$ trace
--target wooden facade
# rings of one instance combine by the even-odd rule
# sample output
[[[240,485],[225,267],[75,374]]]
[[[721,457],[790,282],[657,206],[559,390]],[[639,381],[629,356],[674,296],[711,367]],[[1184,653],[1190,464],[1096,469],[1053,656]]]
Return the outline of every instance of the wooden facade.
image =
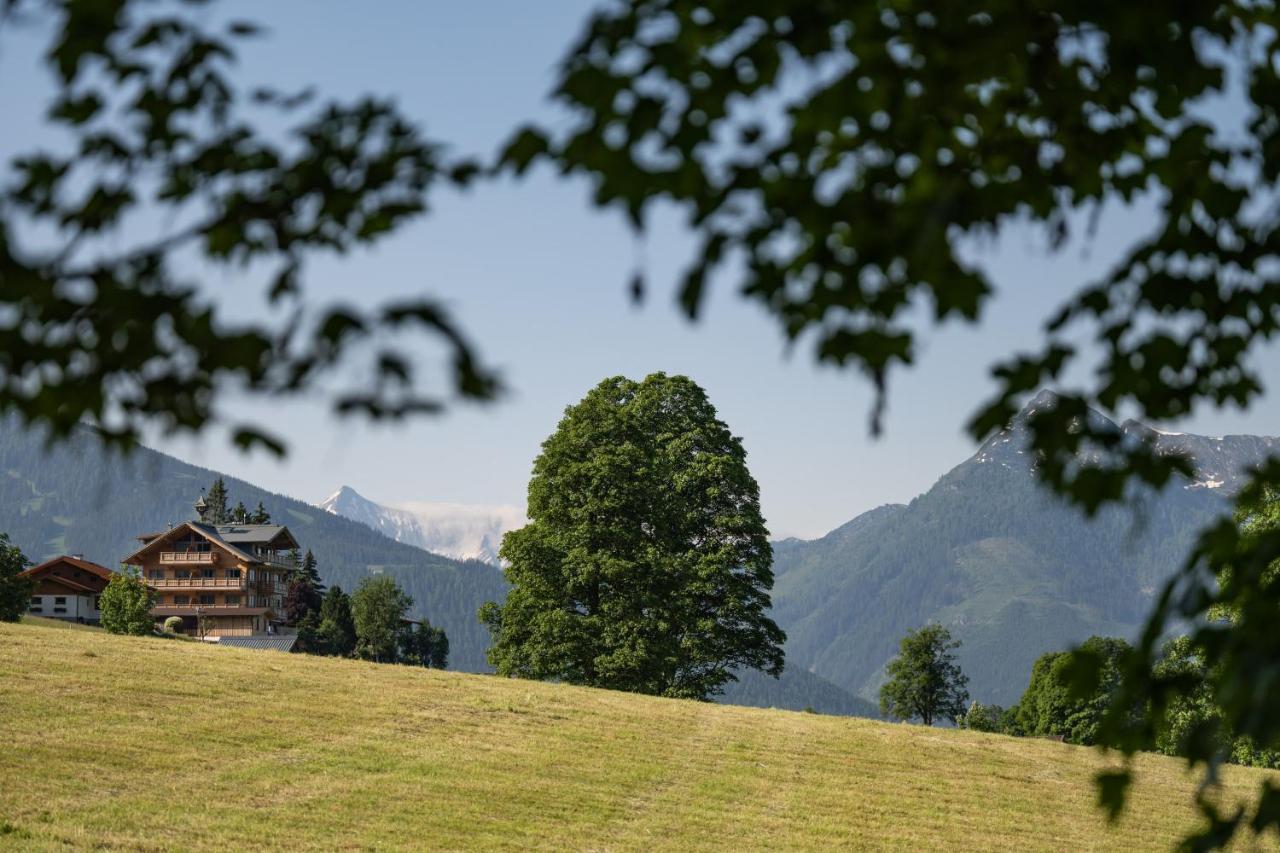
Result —
[[[299,545],[287,528],[280,525],[231,524],[217,525],[200,522],[184,522],[165,532],[138,537],[145,544],[124,561],[139,568],[142,578],[156,597],[152,613],[159,623],[172,616],[182,617],[184,633],[208,637],[261,635],[274,632],[281,621],[288,574],[297,566],[294,557]]]

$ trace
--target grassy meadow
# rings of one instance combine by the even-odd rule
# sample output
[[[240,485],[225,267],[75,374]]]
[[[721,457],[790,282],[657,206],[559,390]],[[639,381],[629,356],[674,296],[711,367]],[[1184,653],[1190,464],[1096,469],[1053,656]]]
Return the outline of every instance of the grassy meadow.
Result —
[[[1107,760],[1094,750],[1055,743],[788,712],[730,707],[472,675],[57,629],[31,621],[0,627],[0,849],[104,848],[162,850],[434,848],[723,849],[767,848],[1167,849],[1196,819],[1191,803],[1194,782],[1179,761],[1150,755],[1139,760],[1135,800],[1123,821],[1110,827],[1096,808],[1092,776]],[[1253,793],[1262,773],[1237,767],[1228,773],[1228,797]]]

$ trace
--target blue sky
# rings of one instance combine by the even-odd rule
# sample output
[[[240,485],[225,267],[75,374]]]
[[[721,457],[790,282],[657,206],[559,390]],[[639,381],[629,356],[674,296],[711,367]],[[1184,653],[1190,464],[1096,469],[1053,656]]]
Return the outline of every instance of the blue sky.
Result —
[[[639,247],[618,215],[591,208],[587,186],[542,171],[521,182],[503,181],[436,197],[432,214],[370,251],[311,265],[310,285],[315,296],[365,302],[412,293],[436,295],[449,305],[486,358],[500,368],[511,393],[499,403],[393,426],[333,420],[318,400],[250,406],[248,411],[290,440],[287,460],[241,455],[214,433],[196,440],[152,439],[160,449],[314,503],[344,483],[380,502],[434,501],[521,505],[531,462],[564,409],[604,376],[664,371],[688,374],[707,388],[722,417],[744,441],[771,529],[777,535],[817,536],[872,506],[913,498],[974,450],[962,424],[991,388],[986,368],[1011,350],[1035,346],[1040,323],[1081,281],[1103,269],[1150,221],[1143,208],[1108,210],[1095,241],[1049,255],[1039,232],[1014,227],[970,250],[991,271],[1000,290],[980,328],[958,325],[923,333],[918,367],[893,376],[886,435],[873,441],[866,427],[872,392],[860,375],[815,367],[803,344],[789,353],[773,321],[735,295],[733,280],[719,280],[698,324],[688,323],[673,306],[674,283],[692,245],[677,216],[659,216],[649,240]],[[269,25],[271,32],[243,52],[242,78],[288,88],[314,84],[328,96],[392,95],[403,111],[456,151],[489,154],[521,120],[558,118],[546,100],[556,60],[585,22],[587,2],[338,2],[334,0],[275,0],[271,3],[230,3],[238,13]],[[8,31],[0,36],[0,115],[6,116],[0,151],[5,157],[47,141],[38,119],[49,88],[32,38]],[[1280,432],[1280,405],[1273,395],[1249,413],[1205,411],[1174,428],[1201,432]],[[639,255],[651,280],[649,300],[637,310],[625,285]],[[212,294],[237,296],[257,286],[222,272],[204,281]],[[1275,349],[1264,352],[1268,384],[1280,381]]]

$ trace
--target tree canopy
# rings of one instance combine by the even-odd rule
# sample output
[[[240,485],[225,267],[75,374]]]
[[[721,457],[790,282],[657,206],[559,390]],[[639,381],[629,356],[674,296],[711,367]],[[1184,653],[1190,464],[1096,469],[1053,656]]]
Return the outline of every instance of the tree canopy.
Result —
[[[956,722],[964,716],[969,696],[966,687],[968,680],[956,662],[955,650],[961,646],[960,641],[954,640],[945,628],[935,623],[909,632],[901,641],[900,652],[886,667],[887,679],[880,691],[880,709],[884,716],[905,720],[919,719],[926,727],[943,718]]]
[[[130,566],[113,575],[100,597],[100,619],[103,628],[112,633],[145,636],[154,632],[155,621],[150,612],[154,604],[154,597],[135,567]]]
[[[737,668],[757,668],[776,676],[782,670],[784,634],[768,616],[772,553],[760,509],[758,487],[748,470],[743,445],[718,418],[704,391],[689,378],[655,373],[638,382],[618,376],[604,380],[566,413],[536,459],[528,491],[528,525],[505,535],[501,550],[511,588],[504,605],[488,604],[480,613],[495,637],[489,660],[500,673],[662,695],[701,699],[718,694]]]
[[[31,580],[19,575],[31,564],[18,546],[11,543],[6,533],[0,533],[0,621],[16,622],[28,611],[34,585]]]
[[[354,625],[355,637],[355,652],[361,657],[381,662],[394,662],[398,660],[401,622],[413,601],[390,577],[370,577],[361,582],[350,598],[350,610]]]
[[[230,71],[239,45],[261,33],[254,23],[235,19],[213,30],[194,2],[0,0],[0,25],[35,19],[53,23],[46,57],[58,91],[46,119],[72,140],[65,154],[35,149],[13,159],[0,186],[0,306],[17,321],[0,323],[0,413],[12,412],[65,436],[82,421],[95,425],[108,440],[129,445],[144,427],[195,432],[228,420],[235,443],[283,453],[284,441],[260,424],[236,421],[217,403],[230,387],[256,398],[323,391],[337,413],[361,413],[377,418],[438,411],[450,399],[487,399],[498,388],[444,308],[420,294],[356,309],[357,300],[320,304],[307,298],[307,262],[318,255],[366,247],[425,212],[427,191],[441,185],[465,186],[478,171],[472,162],[451,158],[385,99],[317,102],[314,91],[283,92],[266,85],[239,86]],[[195,286],[177,258],[197,259],[206,268],[233,268],[259,282],[264,309],[252,321],[233,320],[210,293]],[[442,393],[429,392],[415,373],[415,361],[388,340],[388,333],[416,332],[445,345],[450,386]],[[344,351],[373,341],[372,358],[345,388],[337,366]],[[158,220],[176,224],[160,233],[145,226]],[[263,132],[263,125],[287,128],[283,133]]]

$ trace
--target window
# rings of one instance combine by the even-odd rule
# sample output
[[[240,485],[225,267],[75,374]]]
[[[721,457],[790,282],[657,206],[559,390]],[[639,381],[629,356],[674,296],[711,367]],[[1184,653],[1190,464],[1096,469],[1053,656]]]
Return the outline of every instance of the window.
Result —
[[[66,605],[66,597],[55,597],[54,602],[55,605]]]
[[[214,605],[214,595],[210,594],[200,594],[199,597],[199,605]]]
[[[201,577],[211,579],[215,577],[215,570],[211,568],[207,568],[202,570],[201,571]]]
[[[191,574],[190,570],[184,569],[177,569],[174,574],[175,578],[183,579],[187,579],[191,577]]]
[[[226,605],[231,606],[238,606],[240,603],[240,595],[225,595],[225,601]]]
[[[225,572],[225,577],[229,578],[233,578],[237,579],[241,577],[241,570],[238,568],[229,568],[224,570]]]
[[[155,580],[164,579],[166,573],[162,570],[150,570],[148,573],[148,577]]]
[[[190,600],[189,596],[183,595],[176,595],[173,600],[174,606],[185,606],[189,604]]]
[[[65,614],[67,612],[67,608],[64,606],[55,606],[53,610],[54,614],[61,613]]]

